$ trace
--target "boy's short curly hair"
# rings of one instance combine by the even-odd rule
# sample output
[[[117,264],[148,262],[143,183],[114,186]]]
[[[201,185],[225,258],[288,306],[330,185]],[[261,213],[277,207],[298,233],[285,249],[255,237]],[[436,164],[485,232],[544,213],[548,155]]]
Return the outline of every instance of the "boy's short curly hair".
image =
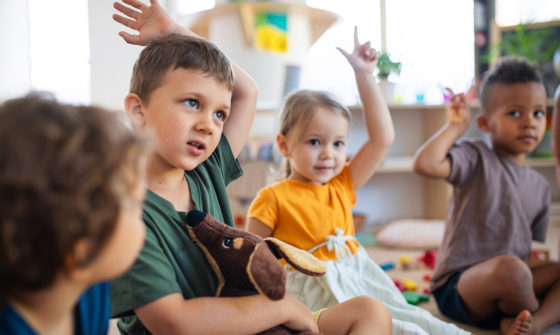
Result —
[[[164,77],[170,70],[174,70],[179,68],[190,69],[196,69],[215,78],[218,82],[223,83],[231,92],[234,87],[234,75],[232,67],[228,59],[223,52],[212,43],[203,39],[199,38],[176,34],[171,34],[152,42],[142,51],[134,66],[130,86],[130,93],[135,93],[146,103],[149,101],[151,93],[160,85]]]
[[[78,267],[85,266],[95,259],[114,231],[123,203],[130,200],[130,194],[141,175],[152,143],[143,133],[135,133],[114,113],[91,107],[60,104],[51,97],[34,93],[25,97],[5,102],[0,109],[0,301],[19,291],[30,291],[45,288],[52,284],[56,275],[67,268],[67,257],[72,254],[77,241],[85,238],[91,243],[87,255],[76,261]]]
[[[491,87],[495,84],[509,84],[533,82],[543,83],[541,74],[538,68],[538,65],[523,57],[509,56],[505,56],[500,59],[493,68],[492,68],[485,73],[480,90],[481,104],[483,108],[489,105],[488,104],[491,96]]]

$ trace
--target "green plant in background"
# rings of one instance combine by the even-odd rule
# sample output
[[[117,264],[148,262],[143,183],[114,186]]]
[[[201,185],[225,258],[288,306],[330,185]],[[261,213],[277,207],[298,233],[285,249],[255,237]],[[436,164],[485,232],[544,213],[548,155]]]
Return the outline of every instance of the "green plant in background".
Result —
[[[386,79],[391,73],[395,73],[397,76],[400,75],[402,65],[401,62],[396,62],[392,61],[388,53],[384,51],[381,54],[377,63],[377,67],[379,71],[377,74],[378,77],[382,79]]]
[[[502,55],[522,56],[536,63],[541,64],[552,60],[555,51],[560,44],[560,40],[550,38],[554,33],[554,28],[548,27],[537,29],[529,29],[530,23],[523,23],[515,27],[515,32],[503,34],[499,42],[491,47],[489,52],[481,57],[481,61],[488,64],[493,58]]]

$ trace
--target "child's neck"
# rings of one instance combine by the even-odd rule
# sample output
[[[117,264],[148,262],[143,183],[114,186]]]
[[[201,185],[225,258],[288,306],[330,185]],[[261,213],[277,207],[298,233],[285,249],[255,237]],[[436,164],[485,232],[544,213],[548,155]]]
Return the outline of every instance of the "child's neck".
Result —
[[[154,162],[150,162],[148,165],[147,172],[148,188],[152,191],[170,202],[174,207],[176,211],[182,211],[186,212],[190,210],[194,207],[190,193],[190,190],[183,170],[174,168],[164,167]]]
[[[525,166],[526,162],[526,156],[528,156],[524,153],[511,153],[505,152],[498,150],[495,151],[497,152],[519,166]]]
[[[74,334],[75,320],[74,321],[75,309],[78,299],[87,287],[70,282],[64,279],[57,279],[54,284],[43,290],[32,292],[24,292],[9,300],[11,305],[30,326],[38,333],[44,335],[69,335]]]

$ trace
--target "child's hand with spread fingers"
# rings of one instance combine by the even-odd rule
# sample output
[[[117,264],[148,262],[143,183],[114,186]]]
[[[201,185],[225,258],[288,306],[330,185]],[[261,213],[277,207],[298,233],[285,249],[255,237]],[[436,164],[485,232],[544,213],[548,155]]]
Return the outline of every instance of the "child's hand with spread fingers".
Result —
[[[450,87],[445,88],[451,96],[450,100],[450,104],[447,110],[448,112],[449,121],[452,123],[459,123],[464,124],[467,128],[470,123],[471,115],[470,105],[471,106],[473,99],[473,94],[475,89],[472,85],[466,93],[461,93],[455,94]]]

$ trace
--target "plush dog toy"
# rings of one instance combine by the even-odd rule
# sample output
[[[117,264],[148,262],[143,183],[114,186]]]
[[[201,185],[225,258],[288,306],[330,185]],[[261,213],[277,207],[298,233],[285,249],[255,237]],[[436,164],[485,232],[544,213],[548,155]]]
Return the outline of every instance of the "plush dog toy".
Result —
[[[219,286],[215,296],[229,297],[262,294],[273,300],[278,300],[283,298],[286,292],[286,272],[278,259],[283,258],[298,271],[314,276],[322,276],[325,272],[325,268],[322,262],[310,254],[274,238],[264,238],[243,230],[231,227],[219,221],[209,214],[194,210],[187,214],[187,231],[194,242],[201,248],[219,279]],[[317,334],[309,331],[303,332],[293,331],[280,325],[259,334]]]

